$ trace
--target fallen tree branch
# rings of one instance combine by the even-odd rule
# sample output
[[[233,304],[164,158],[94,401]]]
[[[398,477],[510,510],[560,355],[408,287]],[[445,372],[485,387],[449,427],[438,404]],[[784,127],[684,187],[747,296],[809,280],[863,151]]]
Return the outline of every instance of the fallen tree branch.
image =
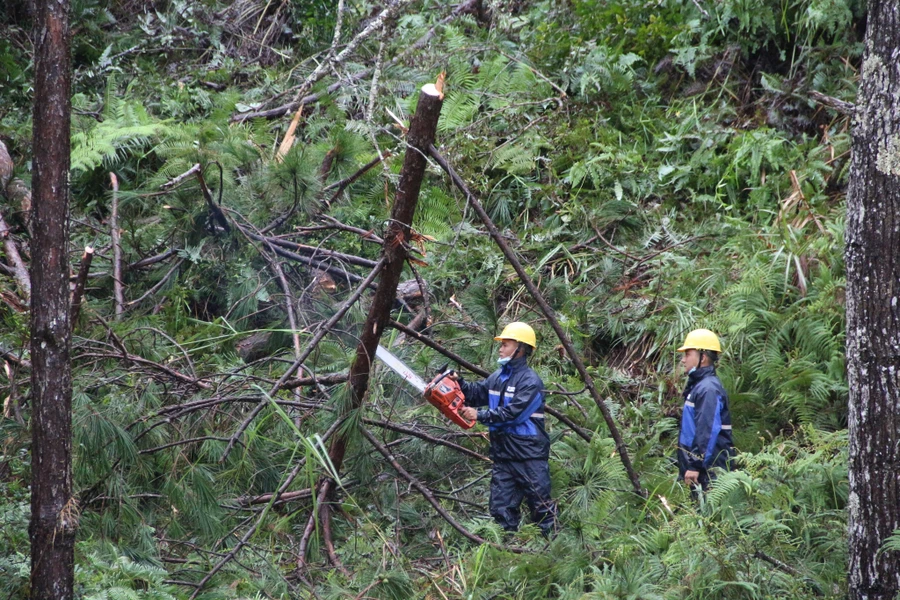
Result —
[[[331,330],[334,326],[356,302],[382,270],[385,260],[381,259],[369,275],[341,307],[325,324],[321,326],[299,358],[289,367],[278,381],[272,387],[267,396],[263,398],[245,419],[232,437],[221,458],[220,463],[225,460],[236,442],[253,420],[266,405],[269,397],[273,397],[281,387],[301,365],[304,360],[311,354],[318,344]]]
[[[124,346],[122,346],[119,353],[109,352],[93,352],[83,353],[78,356],[81,358],[111,358],[122,359],[133,363],[150,367],[169,376],[174,379],[193,386],[206,390],[212,389],[210,385],[204,382],[199,379],[195,379],[159,363],[150,360],[137,355],[132,354],[124,350]],[[97,315],[94,317],[100,319]]]
[[[234,114],[231,118],[231,122],[241,122],[255,118],[274,119],[297,110],[302,105],[314,104],[323,97],[333,93],[348,83],[354,83],[367,77],[373,73],[374,68],[367,68],[349,76],[344,80],[335,82],[327,87],[324,92],[311,94],[289,103],[272,109]],[[461,3],[447,16],[440,21],[421,37],[402,52],[389,61],[385,68],[389,68],[399,63],[412,52],[427,45],[434,37],[438,28],[446,24],[460,15],[472,13],[474,8],[478,6],[481,0],[468,0]],[[298,88],[303,89],[305,82]]]
[[[120,320],[124,310],[124,285],[122,279],[122,266],[121,233],[118,226],[118,193],[119,189],[117,176],[113,173],[109,173],[110,177],[112,189],[112,199],[109,223],[111,240],[113,252],[112,268],[113,274],[114,304],[114,311],[116,320]]]
[[[494,240],[514,269],[522,282],[547,319],[569,356],[602,414],[613,438],[622,463],[636,493],[642,497],[646,497],[646,493],[642,488],[637,474],[632,465],[625,443],[608,407],[596,388],[594,382],[568,336],[562,328],[553,311],[531,279],[519,260],[502,237],[489,216],[465,183],[433,145],[428,148],[430,156],[445,170],[453,182],[465,195],[468,202],[476,212]]]
[[[389,321],[391,327],[400,331],[422,343],[422,344],[435,350],[446,357],[452,360],[462,367],[477,375],[482,377],[486,377],[491,373],[468,361],[435,341],[431,338],[393,319]]]
[[[437,513],[464,537],[478,544],[487,544],[515,552],[522,552],[516,548],[506,548],[489,542],[469,531],[454,519],[443,507],[428,487],[427,487],[402,467],[390,451],[370,432],[364,427],[359,429],[362,434],[377,451],[389,462],[396,472],[421,494],[435,509]]]
[[[391,157],[391,152],[386,152],[383,156],[379,156],[367,163],[352,175],[340,181],[327,186],[324,191],[336,190],[329,200],[326,201],[326,206],[330,206],[340,195],[346,188],[375,166]]]
[[[808,93],[810,98],[819,103],[832,109],[841,114],[853,117],[856,111],[856,104],[838,99],[824,94],[815,90],[810,90]]]
[[[72,331],[74,331],[79,314],[87,278],[94,254],[94,249],[90,246],[86,246],[83,253],[81,260],[78,274],[76,278],[71,304],[71,321]]]
[[[10,229],[0,213],[0,235],[3,239],[4,250],[14,274],[14,278],[24,299],[26,304],[30,303],[31,293],[31,281],[28,269],[23,260],[13,239],[12,240]]]
[[[412,428],[406,427],[386,421],[364,418],[363,422],[367,424],[399,433],[405,434],[422,439],[434,444],[447,447],[480,461],[487,462],[492,461],[487,457],[453,442],[432,436]]]
[[[160,190],[167,190],[172,189],[178,186],[186,180],[200,172],[202,166],[198,163],[192,166],[189,170],[179,175],[160,186]]]
[[[330,223],[334,228],[360,235],[363,240],[381,244],[383,244],[383,240],[371,230],[365,230],[347,225],[341,222],[329,215],[320,215],[320,219]]]
[[[129,308],[138,305],[147,298],[153,295],[163,287],[174,273],[177,271],[185,260],[184,258],[180,258],[158,282],[148,290],[140,297],[134,300],[127,302],[125,306]]]
[[[181,250],[177,248],[173,248],[159,254],[142,259],[128,265],[127,265],[126,270],[135,270],[151,266],[157,263],[165,261],[174,256]]]

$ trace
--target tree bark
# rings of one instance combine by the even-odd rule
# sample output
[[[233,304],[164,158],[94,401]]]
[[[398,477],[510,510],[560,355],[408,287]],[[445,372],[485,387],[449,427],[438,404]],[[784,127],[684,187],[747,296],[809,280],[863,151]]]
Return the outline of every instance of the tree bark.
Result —
[[[33,158],[34,185],[32,262],[31,342],[33,413],[32,418],[31,593],[33,598],[64,599],[73,598],[75,533],[78,525],[77,501],[72,497],[71,450],[71,425],[70,306],[67,247],[69,227],[68,214],[70,147],[70,37],[68,0],[41,0],[38,4],[34,33],[35,55]]]
[[[900,87],[900,13],[894,0],[870,0],[863,62],[852,136],[852,156],[848,194],[845,256],[847,272],[847,354],[849,389],[850,488],[849,507],[849,597],[854,600],[893,600],[900,591],[900,553],[894,551],[878,552],[887,537],[900,527],[900,474],[896,468],[900,458],[900,305],[900,258],[896,252],[900,244],[900,99],[896,92]]]
[[[407,242],[410,238],[410,229],[425,172],[428,149],[434,141],[443,98],[443,94],[431,83],[422,88],[415,114],[411,121],[407,140],[409,144],[401,171],[394,203],[384,240],[383,251],[384,266],[370,308],[349,374],[349,382],[351,394],[350,404],[352,409],[361,408],[368,386],[372,362],[382,333],[389,321],[403,267],[408,256]],[[347,447],[347,436],[339,435],[331,444],[329,455],[336,471],[340,471]]]

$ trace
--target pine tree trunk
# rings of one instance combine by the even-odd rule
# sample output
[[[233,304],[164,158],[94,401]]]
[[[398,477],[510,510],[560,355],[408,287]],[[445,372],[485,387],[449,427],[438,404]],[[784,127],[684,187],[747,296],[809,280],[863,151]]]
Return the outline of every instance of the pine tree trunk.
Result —
[[[900,98],[897,94],[900,84],[900,10],[895,0],[870,0],[866,36],[866,43],[852,139],[852,158],[847,205],[846,245],[847,291],[847,351],[849,384],[850,486],[849,513],[849,580],[851,600],[894,600],[900,590],[900,552],[878,552],[887,537],[900,527],[900,447],[897,440],[900,429],[900,227]]]
[[[428,147],[434,143],[443,97],[432,84],[425,85],[419,99],[416,111],[411,121],[407,140],[409,144],[401,171],[394,203],[384,239],[384,255],[385,261],[356,352],[356,356],[349,373],[352,409],[360,407],[368,387],[371,365],[381,336],[389,320],[397,289],[408,253],[407,248],[410,238],[410,229],[427,164]],[[329,454],[335,469],[340,470],[346,449],[347,440],[344,435],[338,435],[332,445]]]
[[[74,540],[78,519],[77,504],[72,496],[70,322],[67,245],[68,235],[68,178],[70,158],[70,81],[68,0],[41,0],[38,4],[34,33],[35,57],[33,155],[33,235],[31,268],[32,298],[31,304],[32,414],[31,597],[43,599],[73,598],[73,560]]]

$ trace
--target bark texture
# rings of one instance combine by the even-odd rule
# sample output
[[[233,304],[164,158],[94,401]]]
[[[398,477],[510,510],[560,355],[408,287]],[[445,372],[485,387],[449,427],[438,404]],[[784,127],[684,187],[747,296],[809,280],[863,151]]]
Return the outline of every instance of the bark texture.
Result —
[[[431,84],[425,86],[419,98],[416,111],[411,121],[407,140],[409,144],[401,171],[394,203],[384,238],[383,256],[385,263],[369,311],[349,374],[349,383],[351,390],[351,404],[354,409],[361,406],[368,387],[372,363],[381,336],[390,319],[391,310],[396,297],[397,289],[408,254],[407,244],[410,238],[410,229],[427,163],[428,148],[434,143],[443,97]],[[346,450],[347,436],[341,435],[336,437],[329,451],[331,460],[336,470],[340,470]],[[434,94],[425,91],[432,90]]]
[[[33,410],[32,423],[31,576],[32,598],[61,599],[73,597],[73,549],[78,520],[77,504],[72,496],[70,326],[67,247],[68,231],[68,178],[70,158],[70,40],[68,0],[43,0],[38,3],[34,34],[35,54],[33,157],[33,236],[31,270],[32,293],[31,310],[31,342]]]
[[[851,600],[893,600],[900,591],[900,552],[879,552],[884,540],[900,527],[900,445],[900,297],[900,153],[900,10],[895,0],[870,0],[865,50],[852,139],[852,158],[848,196],[845,257],[847,269],[847,349],[849,386],[850,484],[849,513],[849,578]]]

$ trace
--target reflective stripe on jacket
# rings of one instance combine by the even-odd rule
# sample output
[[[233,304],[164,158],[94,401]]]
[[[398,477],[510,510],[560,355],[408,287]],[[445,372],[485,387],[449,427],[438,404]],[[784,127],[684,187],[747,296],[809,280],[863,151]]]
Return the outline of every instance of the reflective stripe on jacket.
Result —
[[[688,375],[688,382],[683,395],[685,400],[679,437],[678,461],[681,478],[687,470],[702,471],[715,467],[730,469],[730,460],[734,453],[728,397],[720,381],[716,375],[714,365],[696,369]]]
[[[545,430],[543,413],[544,405],[543,382],[533,369],[528,367],[526,358],[522,357],[513,360],[493,373],[481,382],[461,382],[461,388],[466,399],[466,405],[476,407],[487,407],[478,409],[478,421],[488,426],[490,434],[490,457],[496,461],[549,459],[549,439]]]

